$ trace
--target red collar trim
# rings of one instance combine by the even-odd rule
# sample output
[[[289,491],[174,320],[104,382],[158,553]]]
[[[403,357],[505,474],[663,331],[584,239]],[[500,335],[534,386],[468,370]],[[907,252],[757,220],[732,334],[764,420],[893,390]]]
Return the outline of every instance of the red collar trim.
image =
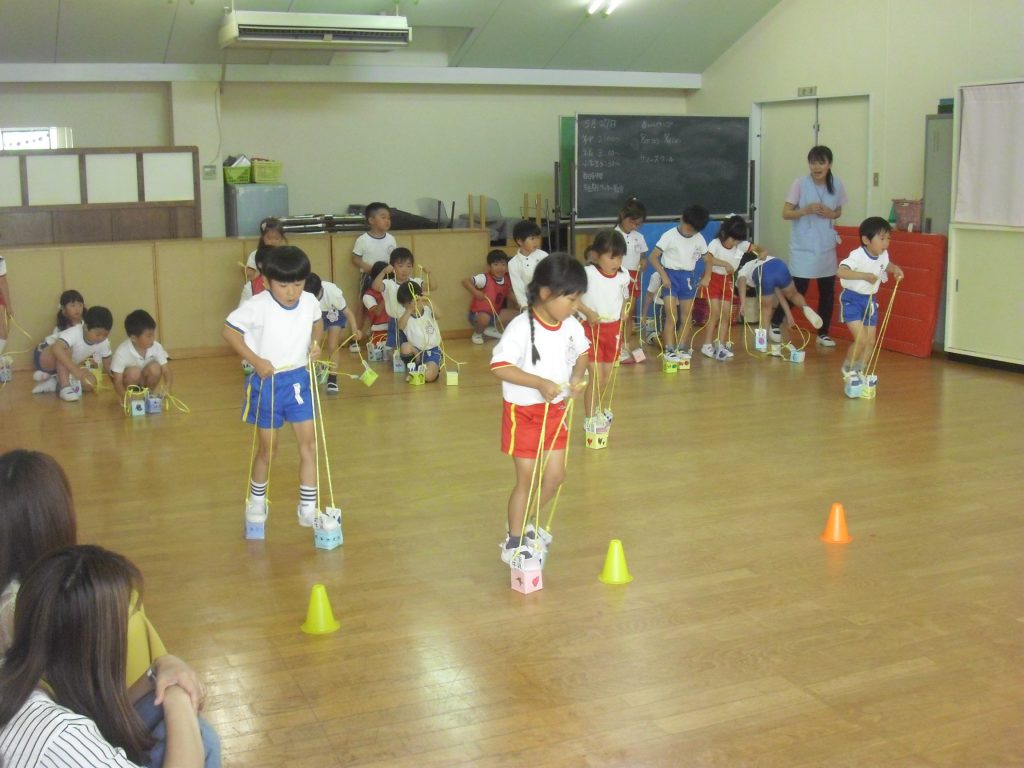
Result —
[[[618,271],[610,273],[606,272],[598,266],[596,264],[595,266],[600,275],[606,278],[615,278],[619,273]]]
[[[558,330],[561,326],[561,322],[556,323],[558,324],[551,325],[547,323],[542,319],[540,317],[534,309],[533,315],[537,322],[545,328],[549,330]]]

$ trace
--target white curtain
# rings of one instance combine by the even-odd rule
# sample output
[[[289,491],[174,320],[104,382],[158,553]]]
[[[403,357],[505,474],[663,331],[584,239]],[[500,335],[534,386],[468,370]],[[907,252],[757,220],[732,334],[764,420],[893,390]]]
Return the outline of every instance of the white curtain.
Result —
[[[954,218],[955,222],[1024,227],[1024,82],[963,87],[960,92],[962,101],[959,163]]]

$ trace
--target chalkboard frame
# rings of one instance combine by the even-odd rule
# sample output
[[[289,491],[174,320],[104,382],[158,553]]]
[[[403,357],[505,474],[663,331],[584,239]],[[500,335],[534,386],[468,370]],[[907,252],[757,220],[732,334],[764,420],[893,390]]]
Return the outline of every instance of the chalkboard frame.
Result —
[[[713,216],[722,217],[735,213],[747,215],[750,208],[750,175],[749,118],[687,115],[658,115],[577,113],[574,118],[572,214],[575,221],[581,223],[612,221],[617,218],[618,207],[633,195],[645,202],[650,220],[678,218],[684,206],[693,203],[705,205]],[[664,163],[650,162],[652,182],[644,188],[629,188],[640,186],[612,172],[610,182],[613,191],[598,200],[588,196],[586,184],[595,180],[583,175],[593,173],[600,160],[591,155],[591,164],[581,161],[581,120],[620,121],[638,125],[637,131],[674,131],[673,142],[659,148],[652,158],[667,157],[672,159]],[[710,169],[711,165],[729,180],[728,194],[718,195],[708,202],[700,192],[688,190],[687,184],[695,183],[687,180],[669,202],[665,187],[679,180],[670,178],[675,168],[698,168],[698,172]],[[725,154],[693,157],[691,148],[681,143],[681,137],[698,127],[706,139],[714,132],[728,140]],[[638,156],[642,134],[638,133],[635,145],[626,148]],[[603,169],[598,171],[602,177],[606,174]]]

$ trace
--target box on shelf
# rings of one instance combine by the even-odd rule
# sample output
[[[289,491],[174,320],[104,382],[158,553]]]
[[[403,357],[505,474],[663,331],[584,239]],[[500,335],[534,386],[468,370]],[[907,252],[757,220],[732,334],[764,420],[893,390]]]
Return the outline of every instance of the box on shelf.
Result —
[[[254,159],[252,162],[252,182],[259,184],[276,184],[280,182],[284,162],[271,160],[258,160]]]
[[[921,199],[914,200],[908,199],[893,199],[893,206],[895,213],[895,229],[906,231],[921,231],[922,206],[923,202]]]
[[[243,184],[250,183],[250,166],[243,166],[239,167],[223,167],[225,183],[234,184]]]

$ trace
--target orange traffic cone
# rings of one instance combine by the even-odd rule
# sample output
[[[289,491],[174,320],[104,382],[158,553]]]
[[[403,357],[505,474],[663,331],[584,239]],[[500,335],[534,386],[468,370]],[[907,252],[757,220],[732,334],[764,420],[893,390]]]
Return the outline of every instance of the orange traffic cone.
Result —
[[[836,502],[832,504],[826,527],[820,538],[823,542],[830,543],[845,544],[850,542],[854,539],[848,534],[845,516],[845,510],[841,503]]]

